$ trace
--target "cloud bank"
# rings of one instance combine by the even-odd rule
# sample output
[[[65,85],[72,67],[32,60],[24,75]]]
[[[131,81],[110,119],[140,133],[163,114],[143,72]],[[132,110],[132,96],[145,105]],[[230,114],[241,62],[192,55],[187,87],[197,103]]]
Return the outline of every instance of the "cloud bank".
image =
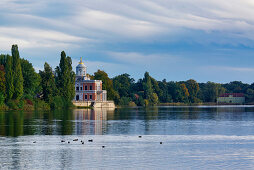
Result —
[[[152,75],[159,79],[166,78],[170,80],[181,80],[191,78],[195,78],[200,81],[222,81],[223,77],[227,80],[239,80],[251,82],[250,77],[246,76],[244,70],[252,69],[250,61],[254,62],[251,56],[253,56],[254,26],[254,2],[250,0],[226,0],[222,1],[196,0],[191,1],[183,0],[174,1],[170,0],[122,1],[110,0],[106,1],[96,0],[64,0],[60,1],[52,0],[35,1],[31,0],[0,0],[0,52],[5,53],[9,52],[12,44],[18,44],[25,57],[31,59],[36,68],[42,68],[42,61],[48,60],[54,66],[61,49],[65,51],[76,60],[81,56],[85,56],[87,62],[107,65],[104,69],[113,75],[130,71],[135,78],[142,76],[143,72],[147,70],[153,72]],[[212,65],[216,68],[229,68],[238,74],[232,75],[230,71],[220,72],[222,78],[218,79],[217,72],[213,74],[210,70],[202,69]],[[90,67],[95,67],[92,63]]]

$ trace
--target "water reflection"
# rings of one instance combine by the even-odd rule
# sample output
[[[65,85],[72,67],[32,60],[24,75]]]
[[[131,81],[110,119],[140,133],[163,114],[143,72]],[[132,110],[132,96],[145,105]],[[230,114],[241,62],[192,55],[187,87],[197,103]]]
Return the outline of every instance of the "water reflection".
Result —
[[[252,133],[254,128],[251,127],[254,125],[254,107],[250,106],[224,107],[158,107],[142,108],[138,107],[134,108],[119,108],[114,110],[102,109],[87,109],[65,110],[58,110],[50,112],[46,112],[38,111],[32,112],[16,111],[0,112],[0,136],[12,136],[14,137],[28,135],[91,135],[120,134],[174,134],[178,133],[187,134],[205,133],[209,133],[209,131],[216,132],[220,130],[222,134],[232,133],[236,130],[240,134],[239,130],[246,131],[246,133]]]
[[[75,109],[74,111],[73,109],[74,121],[75,125],[74,134],[79,135],[85,135],[89,134],[96,135],[101,135],[105,133],[106,132],[107,124],[107,116],[109,116],[114,113],[114,110],[108,109]]]

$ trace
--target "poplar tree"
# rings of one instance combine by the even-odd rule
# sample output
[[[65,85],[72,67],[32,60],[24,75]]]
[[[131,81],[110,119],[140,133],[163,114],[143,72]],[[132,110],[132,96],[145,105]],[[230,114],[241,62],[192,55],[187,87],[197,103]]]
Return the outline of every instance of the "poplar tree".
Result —
[[[14,91],[13,80],[12,62],[12,57],[8,55],[7,54],[7,58],[5,68],[5,72],[6,72],[5,76],[6,80],[6,90],[7,100],[8,100],[12,99]]]
[[[72,70],[72,61],[70,57],[66,57],[66,54],[63,50],[61,53],[61,57],[60,61],[59,66],[57,66],[55,70],[56,76],[56,85],[59,92],[59,96],[63,97],[64,100],[68,102],[67,103],[71,102],[75,95],[75,74]]]
[[[2,65],[0,65],[0,96],[1,94],[5,96],[6,90],[6,82],[5,73],[4,66]]]
[[[41,83],[43,98],[47,103],[52,103],[53,99],[53,96],[57,95],[55,93],[56,89],[54,75],[52,69],[49,64],[45,62],[44,67],[44,71],[39,71],[40,77],[41,75]]]
[[[150,101],[151,101],[151,99],[153,94],[153,90],[151,81],[151,77],[150,77],[148,72],[145,72],[143,82],[144,95],[145,99],[146,99]]]
[[[18,47],[17,45],[12,45],[12,49],[11,52],[12,50],[13,66],[13,82],[14,88],[13,99],[20,99],[23,95],[23,78],[21,66],[20,62],[20,58],[19,54]]]

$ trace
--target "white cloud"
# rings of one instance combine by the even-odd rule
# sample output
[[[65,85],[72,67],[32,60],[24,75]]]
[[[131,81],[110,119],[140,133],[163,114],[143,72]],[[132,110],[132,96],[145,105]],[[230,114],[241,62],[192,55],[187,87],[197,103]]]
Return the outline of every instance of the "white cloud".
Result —
[[[237,72],[241,74],[244,73],[244,74],[252,72],[250,73],[254,73],[254,66],[253,68],[251,67],[240,67],[224,66],[205,66],[207,67],[203,67],[202,69],[207,70],[217,71],[219,72],[223,71],[234,73],[232,72],[236,73]]]
[[[0,3],[0,9],[5,16],[13,20],[17,15],[17,22],[20,27],[28,27],[33,28],[39,25],[49,30],[60,32],[74,36],[85,37],[89,37],[105,43],[105,41],[114,39],[118,41],[133,40],[138,40],[143,41],[147,40],[152,41],[156,40],[158,41],[166,35],[176,36],[181,34],[181,29],[191,29],[201,31],[219,31],[232,36],[254,40],[254,18],[250,17],[254,15],[253,9],[254,5],[253,1],[249,0],[226,0],[222,1],[218,0],[195,0],[191,1],[183,0],[176,1],[170,0],[160,0],[154,1],[150,0],[137,2],[133,0],[125,1],[107,0],[109,1],[93,0],[84,1],[80,0],[73,1],[69,0],[58,1],[54,0],[35,1],[31,0],[22,0],[18,2],[13,0],[2,0]],[[15,26],[14,22],[10,23]],[[35,23],[35,25],[29,24],[30,23]],[[62,8],[57,8],[58,5]]]
[[[116,60],[125,63],[135,65],[145,66],[162,65],[171,63],[172,64],[177,62],[181,62],[184,60],[180,57],[167,54],[146,54],[134,52],[107,52],[107,54]]]
[[[87,39],[78,37],[70,35],[60,32],[49,30],[38,29],[21,27],[0,27],[0,45],[3,51],[4,50],[10,49],[10,48],[12,44],[18,44],[23,48],[36,48],[41,47],[41,48],[45,47],[49,48],[60,47],[78,46],[77,45],[78,42],[84,42],[89,40]]]

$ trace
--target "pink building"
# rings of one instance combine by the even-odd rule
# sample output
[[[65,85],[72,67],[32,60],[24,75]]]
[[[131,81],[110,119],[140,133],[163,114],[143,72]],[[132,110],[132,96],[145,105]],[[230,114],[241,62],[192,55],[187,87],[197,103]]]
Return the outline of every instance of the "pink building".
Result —
[[[82,57],[79,63],[76,68],[76,73],[75,90],[76,94],[74,100],[74,101],[79,102],[91,101],[95,102],[96,101],[107,101],[107,92],[106,90],[102,90],[102,81],[100,80],[90,80],[90,79],[87,75],[87,68],[82,61]]]

